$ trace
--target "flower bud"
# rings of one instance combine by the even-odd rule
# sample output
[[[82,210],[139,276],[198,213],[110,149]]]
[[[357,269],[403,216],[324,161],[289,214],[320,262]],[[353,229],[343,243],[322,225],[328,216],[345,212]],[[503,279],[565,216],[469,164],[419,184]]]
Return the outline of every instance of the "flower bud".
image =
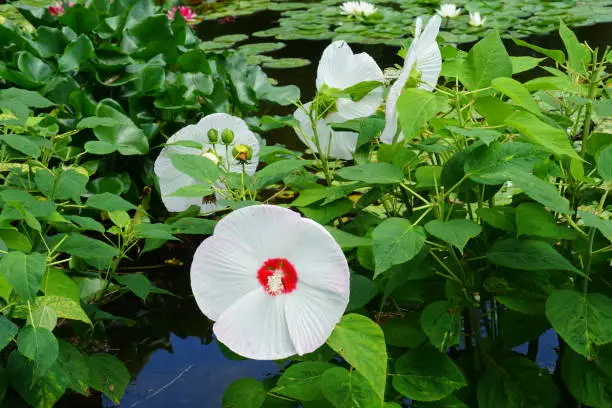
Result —
[[[221,134],[221,138],[222,142],[226,145],[230,145],[234,140],[234,133],[231,129],[227,128],[223,130]]]
[[[234,158],[241,163],[243,163],[251,159],[252,157],[252,148],[249,146],[241,144],[242,145],[238,145],[233,148],[232,153]]]
[[[218,142],[218,131],[215,129],[209,129],[207,135],[208,139],[211,144],[214,144]]]

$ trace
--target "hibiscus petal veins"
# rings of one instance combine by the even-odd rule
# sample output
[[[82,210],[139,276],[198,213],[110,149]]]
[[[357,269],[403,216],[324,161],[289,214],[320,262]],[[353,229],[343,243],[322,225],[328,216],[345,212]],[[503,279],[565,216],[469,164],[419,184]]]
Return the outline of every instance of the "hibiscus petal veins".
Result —
[[[301,355],[314,351],[324,344],[343,315],[349,300],[349,267],[342,250],[330,234],[320,225],[288,209],[270,205],[255,205],[234,211],[219,221],[212,236],[203,241],[196,251],[191,268],[191,286],[198,306],[207,317],[215,321],[213,330],[218,339],[234,352],[248,358],[260,360],[282,359],[296,354]]]

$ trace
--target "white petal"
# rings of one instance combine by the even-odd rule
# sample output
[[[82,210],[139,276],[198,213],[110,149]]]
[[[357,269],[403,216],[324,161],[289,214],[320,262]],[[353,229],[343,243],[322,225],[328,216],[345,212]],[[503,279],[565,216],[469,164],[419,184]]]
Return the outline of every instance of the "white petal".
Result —
[[[419,87],[426,90],[431,91],[433,90],[437,83],[442,66],[442,60],[440,51],[437,44],[435,42],[427,48],[422,50],[420,53],[416,63],[416,69],[421,74],[420,79],[422,83]]]
[[[263,290],[257,278],[256,272],[260,265],[257,260],[249,253],[242,250],[230,237],[215,233],[214,235],[204,240],[196,250],[192,263],[190,273],[192,290],[198,306],[207,317],[212,320],[217,320],[225,310],[247,294],[257,289]]]
[[[413,41],[417,40],[420,36],[422,31],[422,27],[423,21],[422,17],[417,17],[415,23],[415,33]]]
[[[403,69],[400,76],[390,89],[387,97],[385,113],[386,120],[385,127],[381,135],[381,142],[388,144],[392,144],[398,129],[397,101],[402,92],[405,85],[409,77],[411,71],[416,61],[416,57],[413,46],[411,46],[406,57]],[[396,141],[404,140],[403,134],[400,134]]]
[[[360,54],[353,55],[349,62],[349,65],[345,69],[345,74],[341,79],[344,86],[340,89],[343,89],[357,84],[361,82],[374,81],[384,82],[384,75],[381,69],[370,55],[366,53],[358,53]]]
[[[286,295],[285,313],[290,337],[298,354],[302,355],[314,351],[323,345],[332,332],[335,326],[340,320],[348,303],[348,296],[344,296],[334,293],[313,288],[305,284],[301,283],[295,291]]]
[[[259,360],[271,360],[287,358],[293,355],[297,352],[290,338],[286,320],[285,309],[286,296],[270,296],[261,288],[248,294],[227,309],[213,326],[213,330],[218,339],[234,352],[247,358]]]
[[[329,157],[332,158],[346,160],[352,160],[355,151],[358,138],[358,134],[354,132],[342,131],[331,131],[331,145],[329,149]],[[321,148],[326,149],[329,139],[325,142],[325,147]]]
[[[167,210],[171,212],[177,212],[184,211],[192,205],[201,205],[201,198],[183,197],[170,197],[170,195],[180,188],[198,184],[196,180],[187,175],[180,172],[173,167],[168,152],[169,148],[163,150],[155,161],[154,172],[158,176],[161,193],[161,198]],[[171,146],[173,148],[180,146]],[[175,153],[178,154],[186,154],[184,153]]]
[[[301,218],[299,214],[291,210],[282,207],[270,205],[253,205],[255,206],[244,207],[230,213],[217,223],[214,232],[214,236],[222,236],[242,253],[258,261],[252,276],[256,276],[257,271],[266,260],[272,258],[284,258],[296,244],[297,236],[295,232],[298,227]]]
[[[353,56],[352,50],[345,41],[334,41],[325,49],[320,60],[317,71],[316,86],[319,90],[324,83],[333,88],[344,89],[342,78],[350,66],[351,60]]]
[[[348,120],[367,117],[375,113],[382,103],[383,101],[383,88],[377,88],[365,96],[360,100],[356,102],[346,98],[341,98],[336,101],[336,105],[337,111],[331,114],[326,118],[329,122],[336,123],[340,123]]]
[[[347,298],[349,293],[349,267],[341,248],[327,230],[319,224],[307,218],[301,218],[299,225],[295,230],[298,240],[291,253],[287,258],[292,262],[298,274],[298,289],[301,282],[313,288],[333,292]]]

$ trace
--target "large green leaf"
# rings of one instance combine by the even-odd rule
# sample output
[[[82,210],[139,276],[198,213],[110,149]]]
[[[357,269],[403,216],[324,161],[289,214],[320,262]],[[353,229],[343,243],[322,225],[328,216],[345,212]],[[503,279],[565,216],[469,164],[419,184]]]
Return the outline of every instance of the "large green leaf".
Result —
[[[346,232],[334,227],[326,226],[326,230],[331,234],[339,245],[344,249],[348,249],[363,246],[367,246],[372,244],[371,239],[364,237],[360,237]]]
[[[565,46],[568,56],[567,60],[569,68],[576,73],[584,73],[586,64],[589,62],[589,53],[585,47],[581,44],[574,33],[567,27],[563,21],[560,21],[559,34]]]
[[[391,266],[400,264],[408,261],[418,254],[423,247],[426,237],[423,227],[414,225],[407,220],[402,218],[388,218],[376,227],[372,233],[373,241],[373,247],[377,275],[389,269]]]
[[[276,385],[271,391],[282,395],[302,401],[315,401],[323,398],[322,388],[328,384],[322,382],[323,374],[335,365],[324,362],[308,362],[308,361],[292,365],[281,375]]]
[[[518,105],[535,114],[539,114],[541,111],[536,101],[526,88],[519,82],[511,78],[501,77],[493,80],[491,84],[493,88],[511,98],[514,104]]]
[[[104,118],[110,118],[118,121],[120,125],[111,127],[105,126],[99,126],[94,128],[94,133],[98,140],[114,145],[122,155],[139,155],[146,154],[149,149],[148,139],[143,131],[128,117],[119,111],[118,107],[114,101],[110,100],[103,100],[96,106],[96,116]]]
[[[419,349],[410,350],[395,361],[395,374],[392,381],[394,387],[399,393],[408,398],[419,401],[436,401],[448,396],[456,390],[468,385],[461,371],[448,356],[430,347],[424,347]]]
[[[25,136],[21,135],[8,134],[0,135],[0,141],[6,144],[10,147],[26,155],[36,159],[40,156],[41,152],[40,147],[33,141],[29,138]]]
[[[440,239],[453,245],[462,251],[469,240],[479,235],[481,231],[481,227],[473,221],[466,219],[453,219],[448,221],[436,220],[428,222],[425,226],[425,230],[430,234]]]
[[[409,140],[417,136],[422,128],[426,126],[429,120],[435,116],[438,111],[435,94],[426,90],[415,88],[408,88],[403,91],[397,102],[397,111],[402,132],[405,138]]]
[[[524,191],[528,196],[554,211],[562,213],[570,213],[569,201],[559,193],[555,185],[539,178],[532,174],[516,170],[510,170],[507,177],[514,183],[514,185]]]
[[[556,224],[551,213],[547,211],[544,207],[536,203],[521,203],[516,209],[516,214],[517,236],[526,235],[548,238],[573,239],[577,237],[577,233],[571,229]]]
[[[612,402],[612,383],[611,378],[607,375],[598,367],[594,361],[590,361],[570,349],[566,349],[563,354],[561,361],[561,375],[568,390],[576,399],[580,403],[593,408],[607,408],[611,406]]]
[[[86,358],[80,353],[78,349],[68,342],[63,340],[59,339],[59,353],[57,362],[63,369],[69,379],[68,387],[77,392],[83,395],[88,395],[89,387],[89,369]]]
[[[336,174],[343,179],[350,180],[360,181],[373,184],[396,184],[402,182],[404,175],[402,170],[396,166],[388,163],[368,163],[360,165],[345,167],[338,171]]]
[[[38,373],[35,369],[35,364],[20,354],[15,350],[9,357],[7,367],[11,385],[30,406],[38,408],[52,408],[64,393],[68,385],[69,380],[63,368],[56,362],[44,373]]]
[[[126,211],[137,208],[133,204],[114,194],[106,192],[94,195],[89,197],[87,201],[87,206],[105,211]]]
[[[572,349],[590,359],[597,357],[597,347],[612,342],[612,300],[603,294],[593,293],[583,295],[573,290],[556,290],[551,294],[546,303],[546,315],[555,330]]]
[[[328,345],[350,364],[358,370],[371,386],[373,390],[378,396],[381,402],[384,398],[386,380],[387,360],[387,352],[383,333],[379,325],[364,316],[355,314],[349,314],[344,316],[327,341]]]
[[[215,163],[209,159],[198,155],[188,154],[175,154],[170,156],[172,164],[177,170],[191,177],[197,181],[207,186],[214,184],[222,173],[220,168]]]
[[[504,361],[502,365],[491,364],[482,376],[478,384],[478,408],[522,408],[526,407],[557,408],[559,401],[559,393],[548,370],[541,368],[526,358],[516,356]]]
[[[56,338],[50,330],[40,327],[27,326],[21,329],[16,340],[19,352],[26,357],[34,362],[35,368],[38,373],[43,374],[57,359],[59,352],[59,346]]]
[[[599,175],[605,180],[610,181],[612,180],[612,144],[600,149],[597,153],[595,158]]]
[[[522,270],[564,270],[582,274],[582,272],[576,268],[560,254],[556,251],[548,244],[542,241],[534,240],[525,240],[507,239],[496,242],[486,254],[487,259],[492,263],[510,268]]]
[[[61,72],[76,71],[80,69],[81,65],[94,55],[94,47],[89,37],[83,34],[69,44],[64,51],[64,53],[58,61],[58,66]]]
[[[480,41],[469,51],[467,56],[462,65],[459,76],[462,83],[471,91],[488,87],[491,83],[493,79],[500,77],[512,77],[512,64],[509,56],[501,40],[497,31],[493,31]]]
[[[106,354],[95,354],[88,357],[87,362],[90,374],[89,379],[89,385],[94,389],[103,393],[116,404],[119,404],[125,392],[131,376],[124,364],[113,356]]]
[[[91,265],[97,268],[102,269],[109,265],[113,258],[120,255],[120,251],[106,243],[96,239],[90,238],[81,234],[75,233],[68,236],[62,243],[59,250],[61,251],[81,258]]]
[[[279,181],[305,166],[309,165],[312,161],[293,159],[288,159],[286,160],[282,160],[271,164],[256,172],[253,177],[254,181],[254,189],[260,189],[275,183]]]
[[[382,325],[386,343],[389,345],[400,347],[416,348],[421,346],[426,342],[427,337],[421,328],[419,320],[419,314],[416,312],[409,312],[404,314],[401,319],[397,318],[392,319]]]
[[[559,50],[551,50],[547,49],[534,45],[528,43],[521,39],[516,38],[512,38],[516,45],[523,46],[529,48],[546,56],[562,64],[565,62],[565,56],[563,52]]]
[[[612,242],[612,220],[607,220],[602,218],[597,215],[587,212],[582,211],[578,211],[578,215],[583,219],[584,225],[598,229],[608,240]]]
[[[382,408],[383,401],[378,397],[372,388],[371,384],[357,371],[349,371],[342,367],[335,367],[326,371],[322,377],[323,385],[323,393],[327,399],[335,408]]]
[[[420,318],[421,326],[433,345],[441,351],[445,351],[449,347],[460,344],[461,320],[460,309],[455,309],[451,303],[447,301],[436,301],[428,305],[423,311]]]
[[[42,277],[45,271],[46,263],[46,259],[44,255],[37,252],[30,254],[25,254],[21,252],[10,252],[0,259],[0,271],[18,294],[23,298],[27,300],[35,296],[39,289]]]
[[[263,384],[259,381],[253,378],[242,378],[231,383],[225,391],[223,397],[222,408],[258,408],[262,406],[266,397],[266,393]]]
[[[571,144],[567,134],[563,129],[552,126],[542,121],[532,114],[524,111],[517,111],[507,118],[505,122],[507,125],[516,129],[533,143],[541,146],[553,153],[559,156],[563,156],[579,160],[582,160]]]
[[[55,188],[55,198],[60,200],[65,199],[71,199],[77,203],[80,203],[80,196],[86,192],[86,186],[89,179],[87,175],[80,171],[73,169],[67,169],[61,172]]]

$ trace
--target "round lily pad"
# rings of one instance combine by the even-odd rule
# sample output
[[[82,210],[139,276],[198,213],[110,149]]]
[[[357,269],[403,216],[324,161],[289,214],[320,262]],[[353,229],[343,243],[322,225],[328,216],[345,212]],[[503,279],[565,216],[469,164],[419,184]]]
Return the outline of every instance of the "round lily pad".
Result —
[[[306,66],[312,62],[308,60],[300,58],[283,58],[281,59],[277,59],[263,63],[263,67],[273,69],[281,69],[296,68]]]

